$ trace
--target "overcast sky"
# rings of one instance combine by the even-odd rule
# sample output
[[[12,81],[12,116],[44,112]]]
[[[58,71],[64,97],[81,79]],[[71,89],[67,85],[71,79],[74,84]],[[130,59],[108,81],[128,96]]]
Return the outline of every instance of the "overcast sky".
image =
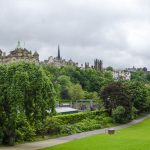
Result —
[[[72,59],[77,62],[81,63],[88,62],[93,63],[94,58],[102,59],[104,63],[104,66],[112,66],[116,68],[123,68],[135,66],[140,67],[147,66],[150,70],[150,0],[0,0],[0,49],[5,50],[7,53],[15,48],[18,40],[25,42],[25,47],[30,50],[39,52],[41,60],[47,59],[50,56],[57,56],[57,46],[59,42],[62,57],[68,59]],[[24,44],[22,44],[23,48]]]

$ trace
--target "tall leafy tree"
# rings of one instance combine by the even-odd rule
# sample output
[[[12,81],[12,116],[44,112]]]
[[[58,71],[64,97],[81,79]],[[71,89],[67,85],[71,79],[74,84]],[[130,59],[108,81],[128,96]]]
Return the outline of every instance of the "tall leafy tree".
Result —
[[[55,113],[55,91],[52,84],[51,79],[45,72],[42,68],[41,66],[29,63],[19,62],[21,63],[17,63],[5,65],[0,65],[0,95],[1,93],[0,102],[0,121],[0,127],[3,133],[3,143],[9,144],[12,145],[15,141],[16,129],[16,125],[17,115],[21,115],[28,119],[29,124],[35,126],[39,123],[37,122],[43,122],[44,124],[44,118],[45,120],[47,114],[46,111],[50,109],[52,114]]]
[[[148,90],[144,83],[143,82],[133,81],[134,82],[129,81],[131,82],[127,82],[123,83],[126,84],[128,88],[129,93],[132,99],[134,106],[138,111],[140,113],[145,112],[148,108],[149,106],[147,102],[148,100]]]
[[[112,82],[112,83],[108,85],[102,90],[101,95],[102,98],[104,103],[104,107],[105,107],[109,115],[112,116],[113,109],[114,111],[118,106],[122,106],[125,110],[125,114],[124,119],[129,120],[132,118],[132,111],[133,103],[130,95],[128,89],[128,87],[121,82]]]

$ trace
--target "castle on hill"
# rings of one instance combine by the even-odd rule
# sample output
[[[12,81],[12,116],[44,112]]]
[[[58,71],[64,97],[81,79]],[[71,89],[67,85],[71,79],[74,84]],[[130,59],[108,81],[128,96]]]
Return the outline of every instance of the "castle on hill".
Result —
[[[22,61],[31,62],[37,64],[45,64],[53,66],[58,67],[69,65],[76,66],[78,67],[78,63],[76,63],[70,59],[68,61],[62,58],[60,54],[60,48],[58,44],[58,53],[57,57],[50,56],[47,60],[45,60],[42,62],[39,61],[39,55],[36,51],[33,53],[25,48],[22,48],[19,40],[17,46],[17,47],[7,55],[6,56],[6,52],[2,52],[4,51],[0,50],[0,64],[5,64]],[[133,71],[129,68],[128,70],[121,70],[117,71],[113,70],[112,72],[113,76],[113,78],[117,80],[121,79],[126,80],[130,80],[131,76],[131,72],[132,72],[135,71],[135,68],[132,68]],[[85,67],[84,68],[82,63],[80,69],[86,68],[92,68],[98,71],[104,71],[105,69],[103,67],[103,61],[98,59],[95,59],[94,62],[94,66],[90,66],[88,61],[85,63]],[[147,71],[147,68],[144,68],[142,69]]]
[[[78,66],[78,63],[75,62],[71,60],[71,59],[67,61],[68,60],[63,59],[60,54],[60,48],[58,44],[58,53],[57,57],[50,56],[48,59],[49,60],[44,60],[44,62],[42,63],[50,65],[57,67],[66,66],[67,65]]]
[[[104,67],[103,69],[103,61],[99,59],[95,59],[94,62],[94,66],[92,66],[90,67],[90,66],[89,62],[85,62],[85,68],[91,68],[92,68],[98,71],[103,71]],[[82,66],[83,66],[83,65],[82,64]]]
[[[51,56],[47,59],[49,60],[44,60],[44,62],[40,62],[39,59],[39,54],[35,51],[32,55],[32,51],[27,50],[26,48],[22,48],[19,40],[17,46],[15,49],[16,50],[10,51],[10,52],[7,56],[5,51],[4,53],[1,49],[0,52],[0,64],[4,64],[11,63],[15,62],[22,61],[30,62],[38,64],[46,64],[58,67],[69,65],[76,66],[78,66],[78,63],[76,63],[70,59],[70,60],[66,61],[68,60],[62,59],[62,57],[60,55],[60,48],[58,44],[58,56],[56,57]]]
[[[20,41],[18,41],[17,48],[16,46],[15,50],[11,51],[10,52],[7,56],[5,51],[4,53],[1,49],[0,52],[0,64],[4,64],[11,63],[19,61],[24,61],[36,63],[39,63],[39,55],[36,51],[32,54],[33,53],[25,48],[22,48],[20,44]]]

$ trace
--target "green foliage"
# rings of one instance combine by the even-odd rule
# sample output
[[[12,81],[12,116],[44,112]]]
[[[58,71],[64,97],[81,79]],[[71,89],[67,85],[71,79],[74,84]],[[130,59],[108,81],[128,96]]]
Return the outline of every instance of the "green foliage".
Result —
[[[85,69],[81,69],[77,67],[69,66],[62,67],[60,68],[56,68],[49,66],[47,66],[46,70],[47,70],[51,73],[53,77],[53,81],[59,83],[60,85],[64,85],[59,82],[61,78],[61,80],[66,81],[66,82],[63,83],[68,83],[67,81],[71,81],[71,83],[76,84],[80,84],[80,85],[83,89],[84,90],[90,92],[99,92],[100,88],[107,84],[111,81],[112,81],[113,77],[112,78],[112,73],[108,71],[106,72],[100,72],[95,70],[91,68]]]
[[[83,98],[84,96],[84,92],[80,84],[76,84],[72,83],[70,78],[69,76],[61,75],[60,77],[59,75],[58,82],[57,80],[58,84],[56,88],[58,89],[59,87],[59,91],[60,95],[59,97],[64,100],[78,100]]]
[[[2,144],[3,138],[4,134],[3,136],[3,131],[1,127],[0,128],[0,144]]]
[[[150,75],[149,71],[146,75],[146,78],[149,82],[150,80]]]
[[[46,121],[46,125],[40,132],[44,132],[42,130],[46,130],[45,133],[46,134],[52,134],[50,135],[57,134],[72,134],[81,132],[91,130],[98,129],[104,127],[110,126],[112,123],[112,119],[109,117],[103,112],[98,111],[95,111],[91,112],[79,113],[75,114],[63,115],[58,116],[48,117]]]
[[[93,119],[85,119],[80,122],[72,125],[64,125],[61,130],[62,135],[63,134],[69,134],[67,135],[72,134],[83,132],[92,130],[96,129],[100,129],[102,127],[101,125],[97,120]]]
[[[67,116],[65,120],[63,117],[47,120],[46,121],[47,114],[46,110],[51,110],[51,115],[55,114],[55,99],[60,100],[77,100],[85,98],[89,99],[93,99],[97,101],[101,101],[97,93],[101,88],[109,83],[112,79],[112,74],[109,72],[99,72],[93,69],[87,69],[83,70],[77,67],[69,66],[58,68],[46,65],[37,65],[29,63],[21,62],[16,63],[5,65],[0,65],[0,121],[0,125],[1,133],[0,138],[3,143],[13,145],[15,141],[33,140],[34,134],[42,135],[47,134],[54,134],[60,132],[60,127],[63,123],[64,126],[67,122],[72,124],[77,123],[88,117],[96,115],[94,114],[90,114],[78,115],[73,117]],[[23,115],[23,118],[18,118]],[[22,125],[20,126],[17,125],[22,123]],[[28,136],[27,132],[31,133]],[[59,122],[61,119],[62,123]],[[57,97],[54,96],[57,95]]]
[[[98,102],[100,106],[102,106],[100,98],[98,95],[98,94],[102,87],[103,87],[109,83],[113,80],[112,72],[108,71],[101,72],[94,70],[96,69],[89,68],[85,69],[81,69],[77,67],[71,66],[66,66],[58,68],[51,66],[45,65],[43,66],[46,71],[46,72],[50,72],[52,79],[56,92],[57,98],[56,96],[57,101],[73,101],[83,99],[92,99]]]
[[[110,66],[109,66],[105,69],[108,71],[113,71],[113,68]]]
[[[124,120],[128,121],[128,120],[132,119],[132,111],[133,103],[131,97],[130,93],[129,95],[128,87],[124,84],[121,82],[113,82],[107,86],[102,90],[101,95],[102,98],[104,103],[104,107],[105,107],[109,115],[112,116],[112,114],[113,110],[117,108],[119,106],[123,106],[125,110],[125,115],[126,113]]]
[[[73,85],[69,90],[69,95],[71,100],[76,101],[74,100],[79,100],[84,98],[84,91],[82,89],[81,85],[77,84]]]
[[[112,123],[112,119],[109,117],[104,117],[101,119],[97,118],[99,117],[95,117],[93,118],[88,118],[84,119],[81,121],[77,123],[73,124],[66,124],[62,126],[61,130],[61,134],[68,134],[66,135],[73,134],[83,132],[92,130],[99,129],[105,127],[109,127]]]
[[[113,82],[111,68],[107,68],[108,71],[100,72],[90,68],[82,69],[71,66],[62,67],[58,68],[46,65],[38,65],[21,62],[7,65],[0,65],[0,137],[0,143],[12,145],[16,142],[25,141],[31,141],[35,135],[60,134],[71,134],[100,128],[108,126],[112,123],[112,119],[106,115],[105,111],[117,122],[122,123],[126,122],[134,118],[136,115],[150,110],[150,88],[148,84],[145,85],[149,79],[149,75],[142,71],[137,72],[132,74],[132,81],[125,81]],[[92,99],[98,102],[101,111],[97,111],[67,115],[52,116],[55,114],[55,100],[61,101],[66,100],[76,101],[74,100],[85,99]],[[51,117],[48,117],[47,109],[51,111]]]
[[[143,121],[143,122],[125,129],[118,130],[117,133],[111,136],[106,134],[99,134],[92,136],[87,137],[79,140],[76,140],[55,146],[47,148],[42,149],[45,150],[148,150],[150,146],[150,141],[149,143],[150,135],[150,119],[147,119]]]
[[[71,84],[70,77],[69,76],[61,75],[60,77],[59,75],[58,82],[61,86],[62,84],[62,87],[70,87],[72,83]]]
[[[15,140],[16,142],[25,141],[32,141],[35,135],[35,131],[34,127],[31,126],[26,118],[20,115],[17,117],[16,124],[16,133]]]
[[[63,123],[61,119],[53,117],[49,117],[46,121],[46,126],[47,134],[52,134],[50,135],[55,134],[56,134],[60,133]]]
[[[143,82],[147,82],[147,80],[146,73],[144,71],[140,70],[141,71],[132,72],[131,75],[131,80],[136,81]]]
[[[138,113],[146,112],[150,108],[148,102],[148,89],[145,85],[145,84],[140,82],[134,81],[136,82],[125,82],[126,86],[127,85],[129,93],[131,97],[133,102],[133,106],[137,109]]]
[[[41,66],[33,64],[21,62],[17,63],[5,65],[0,65],[0,121],[0,128],[2,129],[3,133],[3,143],[6,144],[13,145],[15,141],[16,133],[18,137],[16,138],[18,141],[21,140],[30,140],[31,134],[27,135],[25,132],[26,128],[32,135],[32,127],[30,129],[30,125],[31,126],[37,125],[35,124],[40,121],[43,122],[46,117],[46,110],[52,109],[51,110],[52,113],[55,113],[55,93],[52,82],[51,81],[50,76],[48,76],[42,68]],[[25,118],[24,122],[26,126],[27,127],[20,127],[17,131],[18,116],[20,115],[25,116]],[[21,139],[17,138],[20,137]]]
[[[104,114],[102,113],[104,112],[97,111],[94,111],[90,112],[85,112],[73,114],[63,115],[55,116],[52,118],[56,118],[62,121],[59,122],[62,122],[64,124],[72,124],[82,121],[82,120],[87,118],[91,118],[91,119],[98,115]]]
[[[113,115],[112,113],[113,119],[116,120],[114,121],[118,123],[122,123],[126,122],[125,117],[125,111],[126,111],[124,107],[122,106],[118,106],[117,108],[113,110]]]
[[[128,121],[132,119],[138,115],[136,114],[142,114],[140,113],[148,112],[150,109],[150,96],[149,98],[150,93],[149,86],[144,84],[143,82],[133,81],[121,81],[117,82],[113,82],[104,88],[101,93],[101,96],[103,100],[105,109],[106,109],[110,116],[114,116],[113,117],[116,122],[123,123]]]

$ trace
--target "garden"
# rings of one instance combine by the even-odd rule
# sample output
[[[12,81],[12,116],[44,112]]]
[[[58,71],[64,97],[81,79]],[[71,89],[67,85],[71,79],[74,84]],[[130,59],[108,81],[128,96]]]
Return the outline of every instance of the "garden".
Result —
[[[144,121],[143,122],[125,129],[118,130],[115,135],[110,135],[106,134],[96,135],[78,140],[77,140],[67,143],[52,147],[43,149],[44,150],[148,150],[150,146],[150,141],[149,143],[150,135],[150,119],[148,119]]]
[[[144,80],[139,81],[138,74],[133,76],[131,81],[125,81],[121,80],[117,81],[113,81],[112,74],[109,70],[97,71],[91,68],[81,69],[77,67],[69,66],[58,68],[46,65],[36,65],[31,63],[21,62],[9,64],[0,65],[0,138],[0,144],[7,145],[12,145],[31,141],[42,140],[49,138],[63,136],[108,127],[118,124],[124,124],[143,114],[149,113],[150,109],[150,88],[148,79],[144,75]],[[97,104],[97,109],[87,110],[78,113],[62,115],[56,112],[56,102],[75,101],[82,99],[86,100],[93,99]]]

